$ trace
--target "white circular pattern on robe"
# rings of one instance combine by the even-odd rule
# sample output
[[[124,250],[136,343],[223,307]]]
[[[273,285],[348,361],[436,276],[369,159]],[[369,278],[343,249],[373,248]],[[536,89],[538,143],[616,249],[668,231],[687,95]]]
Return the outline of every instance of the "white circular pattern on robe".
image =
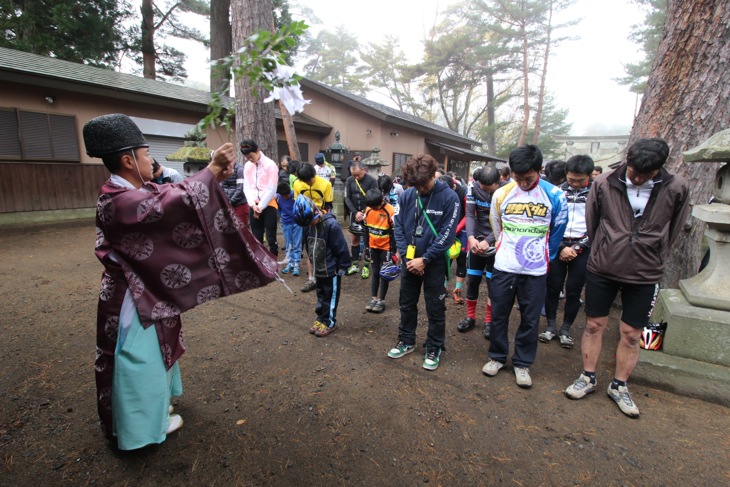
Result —
[[[152,253],[154,249],[154,245],[151,239],[141,233],[131,233],[133,234],[128,234],[123,237],[121,243],[121,250],[135,260],[140,261],[147,259]]]
[[[100,195],[97,201],[97,214],[101,222],[107,224],[112,222],[114,218],[115,210],[115,206],[112,197],[107,194],[103,194],[105,195]]]
[[[119,316],[112,316],[107,319],[104,327],[105,335],[112,341],[116,342],[118,336]]]
[[[204,238],[202,230],[194,224],[188,222],[184,222],[177,225],[173,230],[172,237],[174,242],[180,247],[187,249],[191,249],[199,246],[203,242]]]
[[[128,287],[134,298],[140,298],[143,293],[145,288],[144,284],[137,274],[129,272],[124,275],[127,281]]]
[[[182,328],[181,327],[179,334],[179,346],[183,349],[181,350],[186,350],[186,348],[184,336]]]
[[[98,400],[100,404],[103,408],[107,410],[111,410],[111,403],[112,393],[111,388],[107,387],[106,388],[102,388],[99,392]]]
[[[226,208],[227,209],[218,209],[214,218],[214,227],[220,232],[226,234],[231,234],[240,230],[242,223],[240,219],[236,218],[235,220],[230,217],[233,211]]]
[[[163,217],[164,213],[161,203],[155,196],[144,200],[137,206],[137,218],[140,223],[150,223],[158,221]]]
[[[221,292],[221,288],[217,285],[212,285],[203,288],[198,292],[197,297],[197,303],[200,304],[220,298]]]
[[[210,196],[207,186],[203,183],[195,181],[187,184],[187,191],[183,196],[183,200],[186,205],[195,207],[199,209],[203,208],[208,204]]]
[[[96,227],[96,234],[95,249],[98,249],[103,243],[105,239],[105,237],[102,230],[98,227]]]
[[[181,264],[170,264],[163,269],[160,275],[160,279],[165,286],[172,289],[177,289],[186,286],[191,280],[192,274],[189,268]]]
[[[170,318],[178,315],[181,313],[178,307],[172,303],[164,301],[161,301],[155,304],[151,312],[151,318],[155,320],[160,320],[164,318]]]
[[[102,351],[99,347],[96,347],[96,352],[94,364],[95,364],[95,369],[97,372],[101,372],[105,370],[107,366],[107,360]]]
[[[260,281],[257,275],[249,271],[242,271],[236,276],[235,281],[237,287],[243,291],[254,289],[260,286]]]
[[[102,278],[100,290],[99,295],[100,300],[104,301],[108,301],[114,294],[115,289],[116,285],[115,281],[112,277],[105,273],[104,273]]]
[[[230,256],[227,251],[222,248],[216,248],[213,255],[208,259],[208,264],[211,269],[215,271],[218,267],[221,270],[225,268],[230,262]]]
[[[176,318],[172,317],[170,318],[164,318],[160,320],[160,322],[164,327],[169,328],[173,328],[177,325],[178,321]]]

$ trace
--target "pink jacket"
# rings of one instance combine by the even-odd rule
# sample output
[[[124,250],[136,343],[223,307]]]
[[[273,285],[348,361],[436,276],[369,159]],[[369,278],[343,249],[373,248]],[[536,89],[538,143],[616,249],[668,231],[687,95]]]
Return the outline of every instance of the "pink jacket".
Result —
[[[278,168],[276,163],[262,153],[258,163],[247,161],[244,166],[244,192],[247,201],[252,207],[255,203],[263,210],[271,203],[276,193],[278,181]],[[274,202],[273,206],[276,206]]]

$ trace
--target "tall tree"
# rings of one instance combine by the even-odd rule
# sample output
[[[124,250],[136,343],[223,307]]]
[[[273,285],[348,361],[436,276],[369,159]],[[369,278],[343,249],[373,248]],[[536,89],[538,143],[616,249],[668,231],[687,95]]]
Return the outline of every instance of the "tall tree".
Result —
[[[647,78],[654,62],[659,44],[663,36],[667,13],[667,0],[634,0],[634,2],[646,8],[646,15],[643,23],[632,26],[632,31],[629,38],[640,46],[644,57],[636,63],[628,63],[623,66],[627,76],[618,79],[619,83],[629,86],[632,92],[640,94],[646,89]]]
[[[250,81],[245,77],[236,79],[234,86],[236,97],[236,134],[238,140],[253,138],[269,158],[277,160],[277,142],[274,109],[274,104],[264,102],[267,95],[264,90],[251,85]],[[232,0],[231,5],[233,40],[233,48],[235,52],[245,45],[245,40],[256,32],[261,30],[274,31],[273,5],[271,0]]]
[[[163,38],[170,37],[195,40],[208,46],[209,41],[199,30],[190,27],[180,20],[178,13],[183,12],[189,12],[206,16],[210,15],[210,5],[202,0],[181,0],[176,2],[147,0],[142,0],[140,11],[142,15],[140,47],[143,67],[143,77],[151,79],[169,79],[180,80],[188,76],[182,64],[184,60],[184,53],[164,43],[155,43],[155,35],[160,32]]]
[[[93,2],[81,2],[73,0],[3,0],[0,4],[0,46],[95,66],[113,68],[117,63],[117,56],[125,47],[125,30],[122,24],[133,15],[128,1],[100,0]]]
[[[730,105],[728,99],[730,84],[727,74],[727,61],[730,57],[730,3],[725,0],[695,0],[690,2],[676,1],[669,2],[664,35],[657,51],[657,59],[652,68],[630,139],[629,144],[641,137],[662,137],[671,147],[668,168],[688,178],[692,190],[691,199],[694,204],[706,204],[714,186],[717,165],[696,163],[690,164],[682,162],[682,152],[697,145],[715,133],[730,126]],[[692,217],[687,228],[670,251],[663,285],[676,288],[678,280],[695,274],[699,266],[700,253],[699,249],[704,224]]]
[[[232,29],[230,17],[230,0],[211,0],[210,5],[210,52],[211,60],[217,60],[231,55],[232,51]],[[226,91],[230,83],[231,75],[230,70],[226,69],[222,69],[222,64],[218,63],[211,66],[210,75],[210,91],[216,93]]]
[[[363,79],[366,69],[361,62],[358,56],[359,44],[357,38],[347,32],[345,28],[341,26],[334,32],[322,29],[315,38],[310,38],[299,54],[305,61],[304,66],[305,76],[310,79],[324,83],[358,95],[365,95],[365,83]]]

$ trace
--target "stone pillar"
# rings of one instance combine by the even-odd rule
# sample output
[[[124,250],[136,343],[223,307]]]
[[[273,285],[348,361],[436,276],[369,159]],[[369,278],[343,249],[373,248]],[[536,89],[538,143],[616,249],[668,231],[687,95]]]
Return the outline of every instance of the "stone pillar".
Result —
[[[725,405],[730,404],[730,291],[730,172],[730,129],[715,135],[699,146],[683,154],[685,163],[727,163],[717,173],[712,204],[698,205],[693,208],[693,216],[705,222],[707,226],[705,233],[710,249],[710,261],[702,272],[691,278],[679,281],[679,289],[665,289],[660,292],[652,320],[668,322],[661,352],[643,350],[632,378],[688,395],[698,397]]]

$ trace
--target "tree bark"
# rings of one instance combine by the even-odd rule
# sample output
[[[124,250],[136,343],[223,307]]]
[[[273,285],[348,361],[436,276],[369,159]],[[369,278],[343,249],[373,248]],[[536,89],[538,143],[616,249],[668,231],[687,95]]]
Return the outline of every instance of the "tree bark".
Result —
[[[155,26],[154,25],[154,14],[152,6],[153,0],[142,0],[141,10],[142,18],[141,32],[142,40],[143,68],[143,77],[149,79],[156,79],[156,55],[154,43]]]
[[[730,126],[730,79],[727,74],[730,51],[730,3],[725,0],[695,0],[690,2],[670,1],[665,30],[665,36],[660,44],[628,145],[642,137],[662,137],[669,145],[671,150],[667,166],[670,171],[685,176],[690,183],[692,204],[706,204],[713,190],[718,164],[702,163],[684,163],[682,152],[694,147],[717,132]],[[687,278],[697,273],[701,256],[699,250],[705,224],[692,216],[669,254],[663,286],[676,288],[679,279]]]
[[[494,131],[496,123],[494,83],[494,76],[492,72],[488,72],[487,77],[486,85],[487,91],[487,125],[489,129],[487,136],[487,147],[489,155],[494,155],[496,152],[496,136]]]
[[[223,58],[230,55],[232,51],[232,28],[230,18],[230,6],[231,0],[211,0],[210,7],[210,41],[211,61]],[[231,75],[230,71],[220,69],[218,66],[211,68],[210,77],[210,92],[227,92],[230,82]]]
[[[523,81],[523,118],[518,145],[521,146],[525,144],[526,135],[528,127],[530,115],[529,98],[529,75],[528,38],[524,23],[521,28],[522,44]]]
[[[278,161],[274,103],[263,103],[268,94],[260,87],[256,87],[256,93],[246,78],[239,78],[234,83],[236,102],[236,133],[239,141],[248,138],[255,140],[263,152],[273,160]],[[273,24],[273,6],[271,0],[231,0],[233,47],[236,51],[243,46],[243,40],[260,30],[272,30]]]

